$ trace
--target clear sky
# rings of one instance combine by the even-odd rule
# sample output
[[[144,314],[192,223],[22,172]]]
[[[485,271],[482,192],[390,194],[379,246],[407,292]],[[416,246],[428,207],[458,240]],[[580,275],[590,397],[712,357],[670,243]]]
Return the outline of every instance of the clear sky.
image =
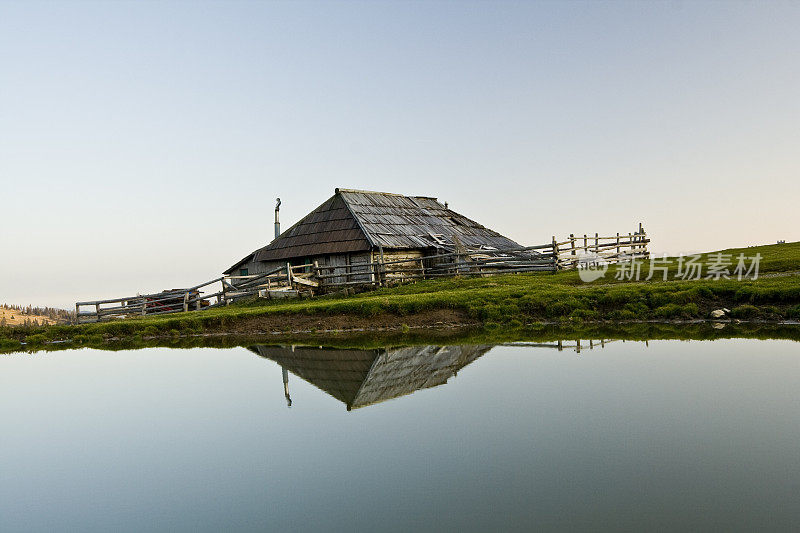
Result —
[[[800,3],[764,2],[242,2],[0,2],[0,183],[2,187],[0,302],[69,307],[75,300],[120,296],[193,284],[213,278],[238,259],[271,240],[274,198],[281,196],[284,228],[327,199],[337,186],[439,197],[454,209],[524,244],[541,244],[555,235],[628,232],[642,222],[653,238],[653,251],[675,253],[800,239]]]

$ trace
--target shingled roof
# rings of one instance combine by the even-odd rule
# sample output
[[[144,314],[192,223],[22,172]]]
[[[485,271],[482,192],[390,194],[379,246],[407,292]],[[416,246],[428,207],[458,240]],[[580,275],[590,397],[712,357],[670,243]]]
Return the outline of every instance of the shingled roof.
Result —
[[[256,261],[271,261],[310,256],[365,251],[372,249],[415,249],[453,247],[455,235],[462,244],[469,248],[517,248],[519,244],[442,205],[435,198],[336,188],[335,194],[268,245],[256,251],[231,269],[252,257]]]
[[[307,347],[290,348],[274,346],[257,345],[248,349],[261,356],[274,361],[294,374],[319,388],[345,404],[349,410],[363,407],[413,393],[418,390],[442,385],[459,371],[489,351],[492,345],[419,346],[366,350],[348,350]]]

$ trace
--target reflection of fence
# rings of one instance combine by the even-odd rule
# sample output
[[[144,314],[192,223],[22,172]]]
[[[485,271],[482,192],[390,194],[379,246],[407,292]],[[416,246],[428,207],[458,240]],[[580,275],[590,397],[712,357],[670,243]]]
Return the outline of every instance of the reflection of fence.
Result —
[[[615,339],[586,339],[584,340],[578,339],[574,341],[565,341],[561,340],[551,343],[541,343],[519,342],[515,342],[504,344],[506,346],[518,346],[542,348],[551,348],[559,351],[568,350],[573,350],[577,353],[581,353],[582,349],[604,348],[606,344],[618,341]]]
[[[544,271],[550,272],[577,267],[580,259],[588,255],[597,260],[611,263],[647,257],[649,240],[640,225],[638,232],[610,237],[590,236],[576,237],[571,234],[569,240],[557,242],[554,236],[549,244],[509,249],[459,250],[447,253],[387,261],[382,261],[383,253],[377,261],[346,265],[320,265],[316,262],[300,265],[286,264],[271,271],[259,274],[221,277],[193,287],[131,297],[76,303],[76,322],[92,322],[107,319],[161,314],[206,309],[228,304],[237,299],[257,295],[273,298],[296,296],[302,293],[310,295],[340,291],[349,288],[385,286],[418,280],[460,276],[487,276],[500,274]],[[205,295],[201,289],[209,289],[220,282],[219,290]]]

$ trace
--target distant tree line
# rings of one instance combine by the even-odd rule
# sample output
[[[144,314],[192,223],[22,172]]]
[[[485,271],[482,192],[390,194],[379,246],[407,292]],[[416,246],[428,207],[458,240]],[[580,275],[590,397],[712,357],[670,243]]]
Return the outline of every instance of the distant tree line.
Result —
[[[47,307],[38,307],[29,305],[25,306],[9,304],[0,304],[1,308],[12,312],[12,319],[17,315],[20,317],[32,317],[22,319],[23,325],[30,326],[44,325],[48,322],[44,320],[39,321],[43,317],[55,322],[69,322],[72,316],[72,312],[62,309]],[[0,327],[8,324],[4,313],[2,318],[0,318]]]

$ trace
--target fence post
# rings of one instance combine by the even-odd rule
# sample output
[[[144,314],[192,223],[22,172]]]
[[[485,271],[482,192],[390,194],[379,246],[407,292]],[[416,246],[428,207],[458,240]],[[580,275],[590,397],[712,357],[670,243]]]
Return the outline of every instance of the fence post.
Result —
[[[76,326],[79,322],[79,306],[76,302],[75,309],[75,313],[74,324],[76,324]]]
[[[632,257],[635,253],[635,248],[633,244],[633,237],[631,233],[629,232],[628,236],[629,240],[629,245]]]
[[[616,237],[616,254],[618,258],[620,254],[621,253],[620,244],[620,237],[619,232],[617,232]]]
[[[324,292],[323,288],[324,282],[324,278],[321,277],[318,261],[313,261],[313,275],[317,280],[318,286],[320,293]]]
[[[228,305],[228,303],[226,293],[227,292],[226,285],[224,277],[220,280],[222,287],[221,292],[222,294],[220,295],[221,301],[218,303]]]
[[[98,302],[96,305],[95,303],[96,315],[98,323],[101,319],[100,312],[100,305]]]
[[[292,287],[292,272],[291,263],[287,261],[286,265],[287,275],[287,280],[288,288],[291,289]]]
[[[647,248],[648,242],[647,236],[640,223],[640,229],[641,239],[642,245],[641,245],[643,257],[649,258],[649,252]]]
[[[384,255],[382,246],[379,246],[379,251],[378,274],[378,285],[383,287],[384,283]]]
[[[558,244],[555,236],[552,236],[552,247],[553,253],[554,271],[557,271],[559,268],[559,255]]]
[[[189,297],[189,293],[188,291],[184,294],[183,303],[183,311],[187,313],[189,309],[189,305],[188,301]]]
[[[584,243],[583,248],[584,253],[588,254],[588,239],[586,234],[584,234],[583,239]]]
[[[575,244],[575,239],[574,234],[570,234],[571,256],[572,255],[576,255]]]

